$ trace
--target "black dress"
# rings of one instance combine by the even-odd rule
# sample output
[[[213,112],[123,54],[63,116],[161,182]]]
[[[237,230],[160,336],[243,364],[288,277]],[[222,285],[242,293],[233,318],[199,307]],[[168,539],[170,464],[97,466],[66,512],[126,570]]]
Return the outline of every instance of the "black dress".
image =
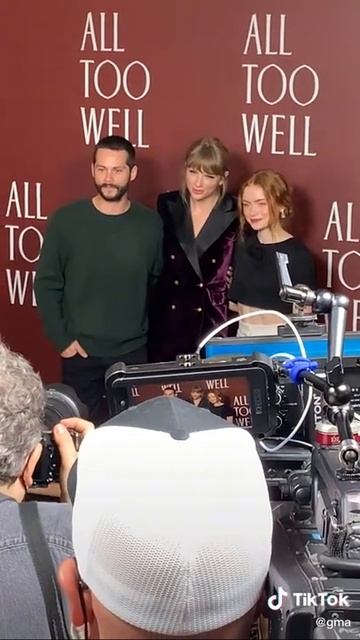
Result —
[[[225,420],[229,417],[233,417],[233,410],[228,405],[224,404],[220,405],[221,406],[216,406],[209,403],[209,408],[210,412]]]
[[[234,273],[229,292],[229,300],[260,309],[275,310],[288,315],[292,313],[292,305],[281,300],[279,296],[280,282],[277,263],[276,252],[286,253],[288,257],[288,270],[293,286],[300,284],[306,285],[312,289],[316,288],[316,283],[314,263],[311,253],[302,242],[292,237],[280,242],[269,244],[260,244],[256,234],[252,234],[236,246],[234,258]]]

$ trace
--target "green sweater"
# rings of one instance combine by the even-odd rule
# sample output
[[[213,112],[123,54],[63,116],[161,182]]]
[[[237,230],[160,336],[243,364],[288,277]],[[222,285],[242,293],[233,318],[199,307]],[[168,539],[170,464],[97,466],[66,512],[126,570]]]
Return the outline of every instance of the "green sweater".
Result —
[[[56,211],[50,218],[39,261],[35,282],[35,292],[38,308],[48,336],[61,352],[73,341],[77,339],[89,355],[106,357],[119,356],[137,349],[146,344],[148,327],[147,308],[149,287],[158,277],[162,264],[162,222],[157,213],[138,203],[132,203],[128,212],[118,215],[106,215],[99,212],[89,200],[81,200]]]

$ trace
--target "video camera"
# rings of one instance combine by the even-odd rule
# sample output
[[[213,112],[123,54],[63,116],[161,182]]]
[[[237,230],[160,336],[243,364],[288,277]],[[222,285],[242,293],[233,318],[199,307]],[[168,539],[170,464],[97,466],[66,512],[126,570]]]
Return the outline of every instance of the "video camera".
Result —
[[[353,423],[354,413],[351,402],[352,393],[345,374],[342,357],[348,300],[345,296],[334,294],[326,290],[312,291],[303,287],[284,286],[280,296],[287,301],[311,307],[315,313],[328,314],[328,357],[319,375],[314,373],[310,361],[302,367],[300,362],[287,363],[293,383],[310,385],[322,395],[322,417],[313,427],[311,441],[313,446],[310,475],[311,479],[311,499],[307,505],[298,501],[274,504],[274,524],[273,551],[268,587],[270,614],[269,638],[337,638],[360,637],[360,451],[358,440],[358,425]]]
[[[268,484],[274,515],[273,552],[267,587],[270,640],[309,638],[335,638],[360,637],[360,450],[352,423],[351,389],[345,378],[342,360],[342,349],[348,302],[346,296],[288,286],[282,289],[282,298],[300,305],[312,306],[314,313],[328,314],[328,357],[319,372],[314,373],[315,363],[301,359],[280,364],[260,354],[244,357],[224,357],[201,359],[198,354],[178,356],[177,362],[127,366],[122,363],[115,364],[107,371],[105,379],[110,415],[115,416],[129,407],[172,390],[173,394],[190,402],[194,401],[192,389],[201,390],[201,408],[211,393],[218,398],[217,405],[230,407],[226,414],[233,424],[249,429],[256,441]],[[322,397],[322,418],[315,423],[311,409],[303,421],[304,405],[308,405],[308,393],[316,388]],[[295,441],[291,439],[282,446],[269,447],[270,443],[287,440],[295,422],[301,424]],[[205,409],[214,412],[208,401]]]
[[[45,385],[46,399],[44,421],[44,427],[41,443],[43,447],[41,456],[35,468],[33,476],[33,487],[44,487],[51,483],[59,481],[60,462],[60,457],[58,449],[53,439],[52,432],[53,427],[63,419],[72,417],[87,418],[88,414],[87,408],[79,399],[73,388],[65,384],[58,383],[54,384]],[[77,439],[77,432],[72,434],[76,449],[78,448]]]

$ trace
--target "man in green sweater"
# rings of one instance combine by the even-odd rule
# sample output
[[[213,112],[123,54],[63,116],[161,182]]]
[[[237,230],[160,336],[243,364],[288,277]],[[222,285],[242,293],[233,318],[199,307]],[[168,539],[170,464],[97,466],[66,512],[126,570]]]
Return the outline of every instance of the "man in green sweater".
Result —
[[[59,351],[62,359],[62,372],[63,382],[73,387],[82,401],[88,406],[91,418],[96,420],[104,417],[100,407],[104,392],[104,373],[109,366],[120,360],[128,364],[147,362],[148,301],[149,289],[159,275],[162,265],[162,223],[157,213],[138,203],[130,201],[128,197],[129,184],[136,178],[135,149],[129,141],[119,136],[109,136],[100,140],[95,148],[91,170],[97,192],[92,199],[74,202],[56,211],[50,218],[39,261],[35,282],[35,291],[38,308],[47,334]]]

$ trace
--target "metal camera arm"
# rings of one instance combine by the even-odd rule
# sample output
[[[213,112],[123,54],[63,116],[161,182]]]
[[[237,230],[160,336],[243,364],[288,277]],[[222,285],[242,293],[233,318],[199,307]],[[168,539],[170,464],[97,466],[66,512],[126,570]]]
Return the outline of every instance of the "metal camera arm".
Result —
[[[325,366],[326,381],[312,372],[311,362],[303,359],[296,359],[299,366],[294,366],[295,363],[287,367],[291,378],[298,383],[303,381],[322,392],[326,405],[324,412],[327,420],[337,426],[340,439],[339,458],[342,466],[347,473],[358,472],[355,468],[359,463],[360,457],[360,447],[353,437],[351,428],[351,424],[354,414],[351,404],[351,388],[345,381],[342,358],[347,314],[349,299],[344,294],[334,294],[327,290],[322,289],[314,291],[302,285],[293,287],[283,286],[280,291],[280,296],[282,300],[304,306],[311,306],[314,313],[323,314],[329,314],[328,331],[328,360]]]
[[[334,357],[342,358],[348,306],[349,306],[349,298],[342,294],[334,294],[325,289],[314,291],[302,285],[294,286],[283,286],[280,290],[280,296],[283,301],[297,304],[301,307],[311,306],[312,310],[314,314],[329,314],[328,331],[328,357],[330,361]]]

